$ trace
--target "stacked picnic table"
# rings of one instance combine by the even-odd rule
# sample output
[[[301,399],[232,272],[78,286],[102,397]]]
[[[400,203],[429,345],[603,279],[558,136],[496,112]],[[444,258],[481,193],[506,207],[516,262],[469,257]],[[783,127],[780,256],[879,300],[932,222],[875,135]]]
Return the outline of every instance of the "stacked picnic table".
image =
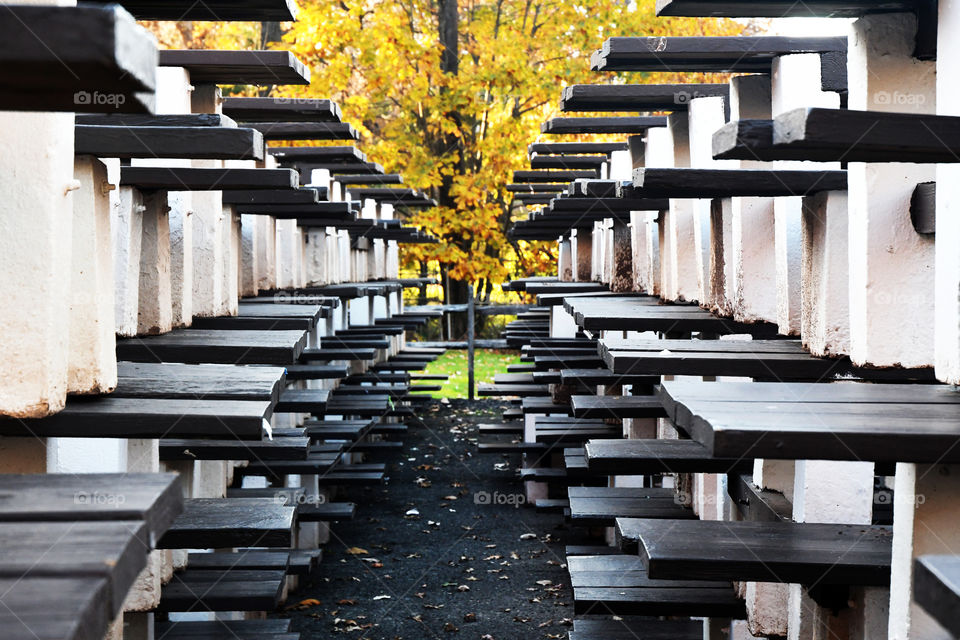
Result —
[[[894,552],[892,476],[898,463],[955,464],[960,398],[955,388],[938,383],[932,368],[862,366],[845,353],[811,356],[807,336],[786,335],[776,323],[740,316],[716,301],[689,302],[654,294],[655,277],[646,289],[630,268],[640,220],[660,222],[677,201],[807,196],[847,190],[846,162],[957,163],[944,142],[953,138],[956,117],[813,107],[789,110],[768,119],[731,119],[728,84],[616,85],[567,86],[560,100],[560,111],[599,112],[600,117],[559,117],[543,123],[543,135],[622,134],[624,142],[537,142],[530,145],[530,170],[516,171],[508,188],[522,215],[509,232],[515,239],[559,241],[558,276],[513,281],[504,289],[537,295],[538,307],[506,328],[504,335],[525,361],[480,390],[483,395],[513,397],[519,409],[499,424],[481,425],[480,452],[521,455],[521,476],[536,507],[561,512],[567,523],[596,534],[596,544],[567,546],[567,560],[576,612],[570,639],[645,638],[739,637],[728,622],[753,616],[750,583],[797,586],[816,606],[837,615],[864,589],[890,588]],[[846,37],[617,37],[608,39],[590,60],[593,70],[624,72],[672,71],[771,74],[782,56],[818,56],[822,92],[847,93],[847,38]],[[793,496],[767,487],[754,471],[779,460],[864,462],[873,468],[873,512],[860,520],[809,522],[794,510]],[[677,122],[693,98],[722,99],[725,124],[711,134],[713,159],[746,161],[751,168],[660,168],[644,156],[644,135]],[[793,3],[658,0],[660,15],[755,17],[810,15],[856,17],[877,12],[917,12],[917,58],[936,50],[929,25],[935,18],[917,3],[824,3],[798,10]],[[952,635],[959,633],[960,571],[956,555],[922,555],[913,562],[913,600]],[[926,238],[936,230],[934,183],[916,185],[908,223]],[[598,272],[597,245],[612,231],[614,267]],[[781,161],[809,161],[832,164],[764,165]],[[630,150],[626,170],[615,157]],[[618,256],[625,256],[626,273],[617,270]],[[751,618],[751,632],[765,624]],[[629,248],[618,254],[619,237]]]

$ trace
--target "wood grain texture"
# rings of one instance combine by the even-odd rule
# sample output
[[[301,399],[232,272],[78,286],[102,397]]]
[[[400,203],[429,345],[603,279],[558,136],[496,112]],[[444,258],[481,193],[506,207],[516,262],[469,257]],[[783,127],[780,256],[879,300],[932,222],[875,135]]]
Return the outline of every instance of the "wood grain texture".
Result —
[[[273,547],[290,547],[292,540],[292,531],[296,509],[291,506],[285,506],[270,498],[195,498],[184,500],[184,509],[159,541],[157,548],[168,549],[189,549],[222,548],[244,546]]]
[[[691,99],[703,97],[721,97],[725,99],[725,104],[729,102],[729,85],[724,83],[712,84],[691,83],[687,84],[581,85],[570,85],[563,89],[560,102],[560,110],[566,112],[637,112],[686,110]]]
[[[305,437],[276,437],[271,440],[234,440],[166,439],[160,440],[159,451],[160,461],[181,460],[227,460],[246,461],[269,460],[303,460],[307,458],[309,439]]]
[[[568,632],[569,640],[635,640],[639,638],[645,640],[703,640],[703,623],[698,620],[658,620],[637,616],[574,618],[572,629]]]
[[[224,114],[240,122],[341,122],[341,111],[339,106],[330,100],[301,98],[293,99],[281,97],[227,97],[223,99],[222,108]]]
[[[692,440],[642,439],[590,439],[585,445],[587,463],[591,471],[611,475],[641,475],[667,473],[724,473],[752,468],[753,458],[714,458],[703,445]]]
[[[697,517],[691,510],[679,503],[672,488],[585,487],[568,487],[570,516],[573,523],[590,526],[612,526],[617,517],[683,519]],[[616,586],[611,584],[601,585],[587,585],[580,586]]]
[[[800,6],[787,0],[657,0],[656,9],[658,16],[731,17],[762,17],[769,18],[792,17],[812,17],[853,18],[871,13],[888,12],[910,12],[917,4],[911,0],[811,0]]]
[[[229,127],[115,126],[75,125],[74,131],[75,155],[85,154],[109,158],[178,158],[201,159],[239,159],[262,160],[264,151],[263,137],[254,129]]]
[[[359,132],[351,125],[347,123],[325,122],[262,122],[248,125],[260,132],[265,140],[351,140],[358,141],[360,137]]]
[[[285,381],[284,369],[280,367],[252,367],[223,364],[204,364],[192,365],[175,363],[133,362],[119,361],[118,366],[118,386],[110,397],[133,398],[153,398],[206,400],[252,400],[276,402]]]
[[[287,331],[262,331],[181,329],[162,335],[117,340],[117,355],[119,359],[141,362],[179,362],[191,364],[217,363],[224,364],[267,364],[284,365],[296,362],[306,346],[306,332],[297,330]]]
[[[204,168],[162,167],[141,167],[121,166],[120,184],[145,189],[163,189],[173,191],[217,191],[240,188],[249,189],[296,189],[299,183],[296,172],[289,169]]]
[[[847,190],[846,172],[837,170],[774,170],[740,169],[638,168],[633,171],[633,187],[621,189],[621,196],[628,197],[676,198],[708,198],[742,196],[801,196],[829,190]]]
[[[541,127],[541,133],[558,135],[569,134],[643,134],[649,129],[655,127],[664,127],[668,124],[665,116],[646,116],[642,117],[560,117],[552,118],[543,123]]]
[[[190,75],[190,81],[194,84],[309,85],[310,70],[289,51],[275,50],[238,50],[168,49],[159,52],[159,66],[185,67]]]

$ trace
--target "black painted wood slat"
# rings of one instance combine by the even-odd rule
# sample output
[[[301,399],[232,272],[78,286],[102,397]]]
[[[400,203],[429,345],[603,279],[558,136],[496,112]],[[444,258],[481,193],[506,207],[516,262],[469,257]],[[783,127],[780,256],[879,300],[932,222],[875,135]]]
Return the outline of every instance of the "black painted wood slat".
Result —
[[[0,24],[0,106],[3,110],[119,112],[149,113],[153,112],[157,54],[154,39],[137,25],[129,15],[117,6],[25,6],[7,5],[5,18]]]
[[[657,0],[656,9],[658,16],[725,17],[737,18],[752,17],[774,18],[789,17],[815,17],[848,18],[859,17],[868,13],[887,12],[912,12],[918,3],[912,0],[809,0],[802,5],[786,0]]]
[[[798,459],[868,460],[879,462],[934,462],[947,464],[960,460],[956,445],[960,437],[960,394],[945,385],[800,384],[770,383],[693,383],[672,381],[663,383],[659,394],[675,424],[707,447],[713,455],[731,457],[747,454],[759,457]]]
[[[231,118],[222,114],[203,113],[199,114],[153,114],[107,113],[103,114],[77,113],[75,117],[75,125],[112,126],[149,127],[236,127],[237,123]]]
[[[337,123],[341,121],[341,111],[338,105],[330,100],[322,99],[271,97],[227,97],[223,99],[222,108],[224,114],[242,122],[333,122]]]
[[[666,413],[663,408],[659,399],[655,396],[621,396],[573,395],[571,399],[573,415],[578,418],[653,418],[666,417]]]
[[[212,571],[187,569],[176,573],[171,581],[163,587],[157,610],[162,612],[183,611],[273,611],[279,604],[286,573],[282,571]]]
[[[201,4],[187,0],[124,0],[119,4],[139,20],[204,21],[288,21],[296,19],[297,8],[294,0],[209,0]],[[106,0],[94,0],[101,3]]]
[[[920,234],[929,235],[935,234],[936,228],[936,182],[925,182],[917,184],[911,197],[910,206],[910,212],[911,222],[916,232]]]
[[[191,365],[175,363],[135,362],[119,361],[118,366],[118,386],[110,396],[128,398],[153,398],[207,400],[256,400],[276,402],[285,381],[284,369],[280,367],[253,367],[219,364],[205,364]]]
[[[196,640],[262,640],[265,635],[268,640],[281,640],[269,637],[278,634],[282,634],[290,630],[290,619],[252,619],[246,620],[183,621],[157,620],[155,624],[155,636],[163,640],[184,640],[188,638]]]
[[[141,362],[181,362],[191,364],[216,363],[239,364],[271,364],[284,365],[295,362],[303,351],[306,344],[306,331],[260,331],[183,329],[160,335],[117,340],[117,355],[119,359]]]
[[[662,332],[681,331],[699,331],[723,334],[744,333],[760,336],[777,335],[777,326],[770,323],[739,323],[730,318],[718,317],[694,305],[661,305],[646,297],[612,297],[608,299],[588,297],[569,297],[563,302],[567,311],[574,315],[578,325],[588,330],[658,331]],[[641,373],[633,370],[626,373]]]
[[[358,131],[351,125],[347,123],[323,122],[263,122],[248,125],[260,132],[265,140],[359,140],[360,136]]]
[[[161,189],[173,191],[217,191],[229,189],[296,189],[300,183],[295,171],[288,169],[209,168],[159,167],[143,167],[121,166],[120,185],[134,186],[144,190],[153,189]]]
[[[914,559],[913,586],[913,600],[954,636],[960,636],[960,619],[957,615],[957,608],[960,603],[960,557],[953,555],[925,555]]]
[[[265,151],[262,135],[254,129],[230,127],[112,126],[76,125],[74,131],[74,154],[79,155],[84,154],[110,158],[178,158],[201,159],[240,159],[261,160]]]
[[[159,450],[160,459],[164,461],[175,460],[244,460],[248,461],[267,460],[303,460],[307,458],[309,439],[305,437],[276,437],[271,440],[236,440],[164,439],[160,441]]]
[[[156,547],[166,549],[190,549],[221,548],[245,546],[264,547],[291,547],[295,510],[293,506],[285,506],[270,498],[195,498],[184,501],[184,510],[176,519],[160,540]]]
[[[224,204],[246,205],[263,204],[314,204],[319,202],[319,190],[310,188],[302,187],[295,190],[250,190],[240,189],[223,191],[222,200]]]
[[[714,458],[703,445],[692,440],[654,439],[616,439],[608,440],[590,439],[585,445],[586,458],[589,470],[610,475],[643,475],[665,473],[724,473],[752,468],[753,458]]]
[[[190,75],[190,81],[194,84],[241,84],[264,85],[307,85],[310,80],[310,70],[289,51],[269,50],[225,50],[182,49],[159,51],[159,66],[185,67]]]
[[[644,198],[709,198],[743,196],[805,196],[822,191],[847,190],[847,172],[838,170],[772,170],[738,169],[638,168],[633,171],[633,188],[627,187],[621,190],[622,197]]]
[[[5,640],[35,640],[39,638],[55,638],[59,640],[102,640],[114,615],[109,609],[109,587],[107,578],[96,576],[80,576],[63,577],[51,576],[31,578],[0,578],[4,606],[0,608],[0,624]],[[56,606],[51,606],[49,600],[52,593],[56,595]]]
[[[692,99],[704,97],[722,97],[728,103],[729,93],[729,85],[720,83],[716,84],[692,83],[688,84],[644,84],[622,85],[573,85],[564,87],[560,102],[560,110],[567,112],[637,112],[686,110]]]
[[[628,143],[624,142],[573,142],[559,143],[548,142],[544,143],[533,143],[528,146],[528,154],[559,154],[563,155],[568,154],[603,154],[608,156],[615,151],[625,151],[629,149]]]
[[[615,616],[603,617],[574,618],[572,628],[568,633],[570,640],[703,640],[703,622],[698,620],[657,620],[639,616]]]
[[[636,547],[651,578],[672,580],[711,579],[829,585],[833,584],[885,586],[889,584],[892,543],[892,530],[880,526],[807,523],[686,520],[664,520],[617,518],[616,532],[622,548]]]
[[[321,414],[325,412],[331,391],[327,389],[287,389],[281,393],[280,398],[275,408],[276,412],[297,412]]]
[[[593,487],[568,487],[570,516],[573,523],[590,526],[612,526],[617,517],[678,519],[697,518],[692,510],[680,504],[672,488]]]
[[[667,118],[662,116],[647,116],[645,117],[559,117],[548,120],[541,125],[541,132],[547,134],[644,134],[650,128],[667,126]]]

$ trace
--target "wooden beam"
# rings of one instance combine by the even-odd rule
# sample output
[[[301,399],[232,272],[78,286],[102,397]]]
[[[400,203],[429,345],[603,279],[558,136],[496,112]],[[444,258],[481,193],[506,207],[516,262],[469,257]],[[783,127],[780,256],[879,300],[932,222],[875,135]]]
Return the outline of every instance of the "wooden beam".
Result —
[[[287,169],[208,168],[159,167],[121,166],[120,184],[134,186],[144,190],[153,189],[161,189],[173,191],[218,191],[228,189],[296,189],[299,185],[298,175],[293,170]]]
[[[222,108],[224,114],[241,122],[341,122],[341,111],[339,106],[330,100],[320,99],[269,97],[227,97],[223,99]]]
[[[159,51],[159,66],[183,67],[189,72],[191,84],[307,85],[310,81],[310,70],[289,51],[269,50],[217,50],[191,49],[171,50]],[[261,17],[256,20],[266,19]]]
[[[620,188],[620,197],[685,198],[709,198],[743,196],[787,197],[808,195],[822,191],[847,190],[847,172],[836,170],[780,170],[661,168],[636,168],[633,173],[633,186]]]
[[[262,136],[257,130],[245,128],[213,127],[100,126],[78,124],[75,128],[75,155],[83,154],[111,158],[177,158],[200,159],[239,159],[262,160],[264,145]]]
[[[663,116],[647,116],[645,117],[559,117],[548,120],[541,125],[541,132],[547,134],[644,134],[648,129],[656,127],[665,127],[667,123],[667,118]]]
[[[686,110],[691,100],[702,97],[724,97],[725,108],[729,110],[729,84],[713,84],[691,83],[681,84],[590,85],[571,85],[563,89],[559,110],[567,112],[586,112],[590,111],[611,112],[627,111],[632,112],[667,111]]]

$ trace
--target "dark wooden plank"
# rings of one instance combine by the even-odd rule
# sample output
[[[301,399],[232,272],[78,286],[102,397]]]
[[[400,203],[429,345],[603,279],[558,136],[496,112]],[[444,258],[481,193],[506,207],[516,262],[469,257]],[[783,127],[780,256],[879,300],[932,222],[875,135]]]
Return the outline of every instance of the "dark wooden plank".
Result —
[[[142,520],[81,521],[71,522],[0,522],[0,579],[97,576],[107,579],[108,591],[106,597],[111,615],[120,611],[128,591],[146,563],[147,555],[151,550],[149,529]]]
[[[589,330],[657,331],[661,332],[684,331],[699,331],[723,334],[736,333],[747,333],[756,336],[769,336],[778,334],[776,325],[769,323],[741,323],[729,318],[721,318],[696,306],[684,304],[664,305],[645,297],[618,297],[607,300],[594,297],[572,297],[564,299],[564,308],[573,315],[578,325]]]
[[[253,462],[242,468],[237,469],[234,473],[244,476],[262,476],[278,481],[288,474],[299,474],[316,475],[321,474],[325,477],[334,475],[331,470],[339,462],[340,454],[336,452],[310,453],[305,461],[276,461],[264,460]],[[382,480],[383,474],[378,475],[378,482]]]
[[[727,491],[736,507],[741,519],[747,521],[774,522],[791,521],[793,509],[791,502],[781,493],[766,489],[761,489],[754,484],[752,473],[728,473]]]
[[[248,331],[183,329],[160,335],[117,340],[117,355],[119,359],[141,362],[179,362],[196,364],[213,363],[244,364],[276,364],[283,365],[295,363],[306,346],[306,331]]]
[[[374,175],[358,174],[354,175],[348,174],[334,176],[334,180],[344,185],[370,185],[403,184],[403,178],[401,174],[392,174]]]
[[[634,615],[655,616],[695,616],[742,619],[746,616],[743,602],[737,598],[732,586],[725,588],[677,588],[670,586],[671,581],[661,581],[662,587],[582,587],[574,589],[575,613],[580,614]]]
[[[703,97],[722,97],[727,104],[729,101],[729,85],[724,83],[713,84],[691,83],[684,84],[570,85],[563,89],[560,102],[560,110],[566,112],[589,112],[593,111],[610,112],[636,112],[685,110],[692,99]]]
[[[264,85],[307,85],[310,80],[310,70],[289,51],[271,50],[226,50],[182,49],[159,51],[159,66],[185,67],[190,75],[190,81],[194,84],[241,84]]]
[[[620,518],[617,522],[617,535],[622,547],[635,543],[651,578],[671,580],[709,579],[831,585],[889,585],[892,542],[892,532],[888,527],[812,523],[634,519]]]
[[[296,19],[297,8],[294,0],[209,0],[201,4],[186,0],[124,0],[119,4],[139,20],[202,21],[290,21]],[[106,0],[95,0],[101,2]]]
[[[281,163],[299,161],[337,163],[362,162],[367,160],[367,156],[354,146],[326,146],[320,147],[313,146],[309,147],[270,147],[267,151]]]
[[[173,579],[162,588],[160,603],[156,610],[163,612],[186,611],[273,611],[279,604],[283,585],[285,581],[285,571],[220,571],[188,570],[175,573]]]
[[[589,369],[583,368],[581,369],[566,369],[560,371],[561,383],[567,385],[579,384],[589,386],[599,386],[631,385],[645,387],[650,385],[659,384],[660,380],[659,376],[646,376],[622,374],[616,374],[605,368]]]
[[[223,99],[222,110],[224,114],[241,122],[341,122],[341,111],[338,105],[330,100],[322,99],[271,97],[227,97]]]
[[[154,105],[155,70],[157,57],[155,40],[140,28],[128,14],[116,6],[10,6],[5,7],[6,17],[0,24],[0,106],[4,110],[77,111],[152,113]]]
[[[716,456],[735,457],[741,455],[794,459],[870,460],[880,462],[926,462],[951,463],[960,459],[955,446],[960,438],[960,407],[957,403],[960,394],[943,385],[796,384],[786,389],[780,389],[780,383],[717,383],[717,387],[693,386],[689,383],[665,382],[660,393],[677,426],[705,445]],[[809,393],[785,398],[786,393]]]
[[[625,151],[629,149],[629,145],[625,142],[568,142],[562,143],[547,142],[543,143],[533,143],[528,146],[528,154],[560,154],[564,155],[569,154],[602,154],[608,156],[615,151]]]
[[[530,159],[530,165],[531,169],[574,169],[599,170],[607,161],[606,157],[591,155],[536,155]]]
[[[204,553],[194,552],[188,554],[187,565],[190,570],[207,570],[232,571],[236,570],[251,571],[282,571],[287,574],[290,564],[290,552],[286,550],[247,550],[238,552],[222,552]]]
[[[568,635],[570,640],[703,640],[703,622],[698,620],[659,620],[637,616],[597,616],[587,618],[579,617],[573,620],[573,626]]]
[[[280,219],[296,219],[301,221],[301,227],[309,224],[313,226],[337,226],[341,227],[350,222],[356,220],[356,203],[346,202],[319,202],[315,203],[281,203],[277,204],[267,203],[243,204],[233,205],[237,214],[267,215]]]
[[[250,128],[206,127],[107,126],[75,125],[75,155],[84,154],[110,158],[179,158],[202,159],[243,159],[262,160],[264,144],[259,132]]]
[[[669,200],[664,198],[644,199],[603,198],[595,197],[562,197],[553,200],[547,210],[551,214],[585,213],[594,211],[609,212],[640,211],[645,210],[658,211],[669,207]]]
[[[297,505],[305,501],[305,489],[302,487],[278,487],[250,488],[227,488],[227,498],[270,498],[283,505]]]
[[[908,12],[913,10],[917,3],[911,0],[809,0],[801,6],[788,0],[657,0],[656,9],[658,16],[729,17],[743,18],[748,17],[778,18],[785,17],[816,17],[849,18],[858,17],[870,13],[895,12]]]
[[[161,640],[183,640],[188,637],[197,640],[261,640],[264,636],[268,640],[272,640],[271,635],[282,634],[290,630],[290,619],[269,619],[257,620],[248,620],[175,621],[165,620],[158,620],[155,624],[155,636]]]
[[[913,600],[954,636],[960,636],[960,618],[956,615],[960,604],[960,557],[953,555],[925,555],[914,559]]]
[[[292,381],[297,380],[338,379],[345,378],[348,373],[348,369],[347,365],[335,365],[327,364],[323,365],[315,364],[297,364],[287,366],[287,378]]]
[[[960,142],[960,117],[920,114],[816,108],[790,110],[774,118],[772,144],[782,158],[802,160],[811,159],[851,162],[887,162],[954,163],[958,161],[956,154],[952,152]]]
[[[51,576],[47,577],[30,577],[0,578],[4,606],[0,608],[0,627],[3,631],[4,640],[44,640],[48,639],[65,640],[103,640],[114,614],[108,605],[110,601],[108,579],[98,576],[75,576],[65,577]],[[50,604],[51,594],[56,596],[56,607]]]
[[[236,460],[240,461],[273,460],[298,460],[306,459],[309,441],[306,437],[280,437],[269,440],[221,440],[175,439],[166,438],[160,441],[159,450],[160,459],[164,461],[175,460]]]
[[[691,37],[651,37],[615,37],[607,39],[591,58],[591,68],[596,71],[695,71],[733,73],[769,73],[773,59],[780,56],[793,54],[837,52],[847,53],[846,37],[725,36]]]
[[[276,412],[281,412],[324,413],[331,392],[327,389],[287,389],[281,393],[280,398],[275,408]]]
[[[185,500],[184,510],[176,519],[160,540],[156,547],[166,549],[189,549],[222,548],[244,546],[269,547],[291,547],[295,511],[294,507],[285,506],[270,498],[227,498],[215,499],[197,498]]]
[[[651,579],[640,558],[634,554],[617,554],[581,555],[567,556],[567,567],[571,577],[571,586],[575,588],[584,587],[663,588],[686,589],[690,588],[721,589],[725,591],[731,588],[730,583],[721,581],[689,580],[663,580]]]
[[[513,180],[516,182],[539,183],[553,183],[567,181],[571,181],[580,178],[586,178],[597,177],[597,172],[594,170],[518,170],[513,172]]]
[[[847,190],[846,172],[837,170],[767,170],[745,169],[636,168],[633,174],[633,189],[625,188],[622,193],[626,197],[678,198],[706,198],[744,196],[802,196],[828,190]]]
[[[150,114],[108,113],[102,114],[78,113],[75,117],[75,125],[146,127],[226,127],[233,128],[237,126],[236,122],[231,118],[220,113],[178,114]]]
[[[570,517],[574,523],[591,526],[612,526],[617,517],[676,519],[697,518],[692,510],[680,504],[672,488],[586,487],[569,487]],[[609,584],[600,586],[615,586]]]
[[[263,423],[272,413],[272,403],[268,401],[130,398],[103,396],[99,397],[72,397],[61,412],[44,418],[34,419],[0,418],[0,435],[41,437],[186,438],[238,438],[255,439],[261,436]]]
[[[558,117],[545,121],[541,127],[541,133],[558,135],[563,134],[644,134],[649,129],[655,127],[663,127],[667,125],[667,118],[663,116],[646,116],[642,117]]]
[[[322,503],[310,503],[299,505],[297,515],[300,522],[320,522],[343,521],[352,520],[355,514],[356,505],[352,503],[341,502],[337,503],[327,502]]]
[[[163,189],[173,191],[214,191],[239,188],[250,189],[296,189],[299,183],[296,172],[289,169],[210,168],[158,167],[142,167],[122,166],[119,184],[144,189]]]
[[[574,416],[580,418],[644,418],[667,417],[657,396],[605,396],[575,395],[570,398]]]
[[[301,204],[311,205],[319,202],[320,190],[312,188],[303,187],[293,190],[252,190],[240,189],[223,191],[222,202],[226,204],[247,205],[262,205]]]
[[[360,137],[359,132],[351,125],[347,123],[325,122],[262,122],[248,125],[260,132],[265,140],[353,140],[358,141]]]
[[[133,362],[119,361],[118,366],[118,385],[110,397],[135,398],[155,398],[203,400],[261,400],[275,403],[285,382],[284,368],[278,367],[258,367],[218,364],[208,364],[192,365],[175,363]]]
[[[643,475],[665,473],[726,473],[751,468],[753,463],[753,458],[714,458],[702,444],[692,440],[640,439],[615,439],[609,440],[591,439],[585,445],[587,463],[590,471],[613,475]]]

